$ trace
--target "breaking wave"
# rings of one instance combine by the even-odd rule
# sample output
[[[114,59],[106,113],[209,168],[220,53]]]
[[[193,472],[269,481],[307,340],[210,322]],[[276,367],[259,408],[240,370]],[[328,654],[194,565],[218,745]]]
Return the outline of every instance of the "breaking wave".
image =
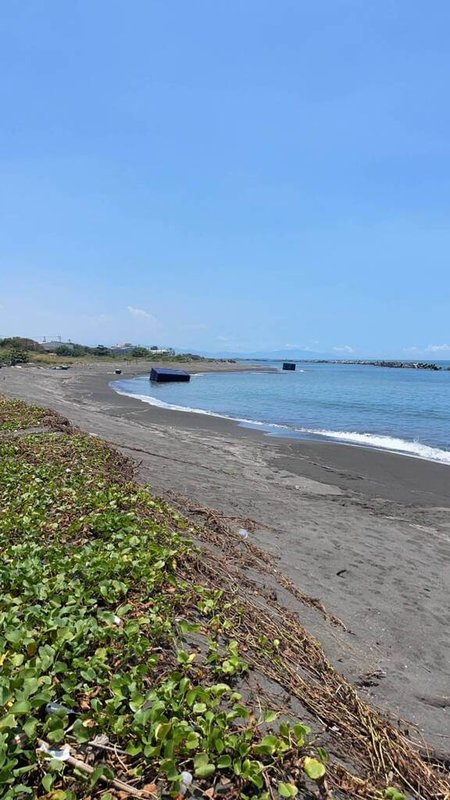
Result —
[[[381,450],[388,450],[399,454],[411,456],[450,465],[450,451],[440,449],[415,441],[410,441],[395,437],[369,433],[348,432],[346,431],[312,430],[300,429],[304,432],[349,444],[375,448]]]

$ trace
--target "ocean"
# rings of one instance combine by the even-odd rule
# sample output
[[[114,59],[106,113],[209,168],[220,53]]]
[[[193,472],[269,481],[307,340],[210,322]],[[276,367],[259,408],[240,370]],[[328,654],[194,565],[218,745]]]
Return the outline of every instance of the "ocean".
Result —
[[[233,419],[238,424],[258,429],[270,436],[323,440],[393,451],[408,456],[414,456],[450,465],[450,371],[434,371],[386,368],[351,364],[320,364],[298,363],[295,372],[282,372],[280,363],[268,361],[257,365],[277,368],[275,372],[200,373],[192,377],[189,383],[154,384],[145,376],[129,380],[114,381],[110,385],[117,391],[158,407],[212,415]],[[435,362],[446,368],[450,362]]]

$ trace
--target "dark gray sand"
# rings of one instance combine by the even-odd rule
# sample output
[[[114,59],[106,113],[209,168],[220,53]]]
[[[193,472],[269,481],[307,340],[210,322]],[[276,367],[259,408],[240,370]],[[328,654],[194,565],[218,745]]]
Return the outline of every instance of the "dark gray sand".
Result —
[[[0,369],[0,392],[58,410],[85,431],[104,437],[140,462],[140,477],[162,495],[173,491],[229,515],[250,517],[259,524],[251,539],[274,557],[274,563],[306,593],[321,600],[329,610],[344,622],[350,633],[329,625],[315,610],[305,607],[298,609],[303,623],[322,643],[333,665],[359,686],[361,694],[394,719],[401,718],[412,724],[411,735],[418,742],[423,736],[439,753],[450,753],[450,467],[403,456],[337,444],[272,438],[220,418],[160,409],[115,393],[108,385],[115,377],[111,365],[75,365],[68,373],[35,367]],[[136,374],[136,367],[122,364],[123,378]],[[197,371],[218,367],[199,365]]]

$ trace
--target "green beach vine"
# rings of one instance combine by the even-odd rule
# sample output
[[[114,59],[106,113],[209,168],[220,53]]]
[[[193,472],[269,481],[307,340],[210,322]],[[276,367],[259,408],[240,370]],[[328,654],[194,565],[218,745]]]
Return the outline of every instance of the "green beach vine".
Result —
[[[239,686],[249,667],[232,633],[231,617],[237,603],[189,578],[182,566],[195,549],[183,533],[184,522],[148,491],[131,482],[131,468],[121,456],[100,440],[71,430],[12,436],[19,428],[44,427],[50,420],[47,412],[4,400],[0,404],[0,426],[5,433],[0,440],[0,710],[0,795],[6,798],[44,797],[60,800],[82,797],[175,797],[208,790],[240,798],[296,797],[304,785],[323,793],[326,770],[326,753],[315,750],[309,727],[282,719],[269,708],[255,713]]]

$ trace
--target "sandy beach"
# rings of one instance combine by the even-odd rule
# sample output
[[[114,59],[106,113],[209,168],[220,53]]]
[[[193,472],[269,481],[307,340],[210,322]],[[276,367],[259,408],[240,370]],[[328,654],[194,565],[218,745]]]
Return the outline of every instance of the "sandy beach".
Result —
[[[306,594],[319,598],[329,611],[343,622],[347,630],[331,625],[316,610],[302,605],[296,608],[304,624],[322,643],[333,665],[350,679],[373,704],[394,719],[406,720],[413,740],[427,739],[438,753],[450,753],[450,614],[448,591],[450,580],[450,467],[414,458],[338,444],[271,438],[224,419],[157,408],[114,392],[108,384],[115,379],[114,367],[122,367],[124,378],[150,371],[143,365],[105,363],[101,365],[75,365],[68,372],[33,366],[0,369],[0,389],[2,393],[57,410],[82,429],[109,440],[139,463],[139,476],[161,496],[184,495],[194,504],[207,505],[231,517],[251,518],[256,524],[249,536],[273,558],[274,564]],[[219,368],[215,365],[199,364],[194,370],[191,364],[184,366],[193,372]],[[223,365],[222,369],[245,368],[238,365]]]

